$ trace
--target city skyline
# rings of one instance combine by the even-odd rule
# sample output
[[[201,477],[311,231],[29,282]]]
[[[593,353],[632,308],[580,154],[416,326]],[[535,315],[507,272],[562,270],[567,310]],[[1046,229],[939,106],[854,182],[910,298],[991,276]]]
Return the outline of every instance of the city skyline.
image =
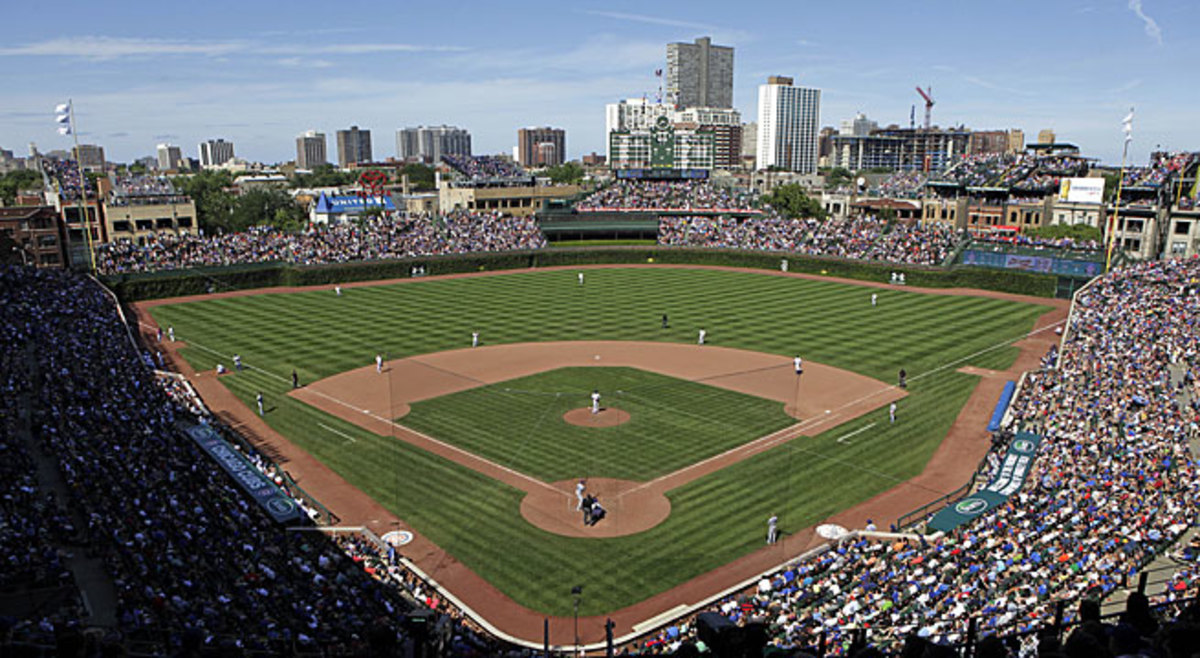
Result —
[[[1189,109],[1200,93],[1186,84],[1186,67],[1200,52],[1196,37],[1175,26],[1194,24],[1200,9],[1180,1],[1132,0],[1008,3],[1002,11],[939,0],[915,10],[881,2],[859,3],[855,13],[815,3],[769,3],[749,11],[725,5],[692,2],[576,4],[530,2],[514,5],[459,3],[404,8],[351,3],[333,16],[321,5],[299,1],[282,13],[271,7],[226,3],[179,6],[130,1],[115,9],[69,2],[50,16],[32,6],[13,6],[0,33],[6,103],[0,111],[0,146],[23,155],[31,140],[43,151],[70,149],[70,140],[55,133],[53,107],[73,99],[82,142],[99,144],[112,161],[127,162],[154,153],[157,143],[194,144],[220,137],[235,143],[241,158],[272,163],[295,159],[295,137],[312,128],[330,135],[352,124],[385,136],[409,125],[456,125],[472,132],[476,153],[511,153],[519,127],[550,124],[567,130],[569,159],[605,150],[604,105],[626,98],[655,98],[668,44],[705,36],[736,49],[733,104],[745,120],[758,115],[756,88],[770,75],[792,76],[798,85],[822,88],[821,126],[834,126],[861,111],[877,123],[907,125],[913,104],[920,124],[924,113],[914,86],[933,87],[933,123],[983,130],[1021,128],[1028,136],[1046,128],[1108,164],[1119,164],[1122,144],[1121,120],[1131,106],[1138,108],[1129,162],[1142,164],[1154,149],[1199,150],[1200,132]],[[515,20],[518,14],[538,17],[536,21]],[[389,146],[376,159],[396,155]]]

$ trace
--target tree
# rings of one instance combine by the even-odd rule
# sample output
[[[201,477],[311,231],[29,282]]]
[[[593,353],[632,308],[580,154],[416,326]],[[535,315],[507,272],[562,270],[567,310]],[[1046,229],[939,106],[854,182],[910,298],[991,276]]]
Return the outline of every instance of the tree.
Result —
[[[348,171],[339,170],[331,164],[326,163],[315,167],[311,173],[299,173],[292,176],[291,187],[296,188],[335,187],[352,184],[356,181],[358,174]]]
[[[1100,242],[1102,237],[1101,229],[1085,224],[1057,224],[1027,229],[1025,233],[1030,236],[1048,239],[1056,239],[1069,238],[1076,241],[1091,240]]]
[[[234,230],[230,224],[234,201],[234,196],[224,190],[234,184],[231,173],[225,170],[206,170],[190,176],[172,178],[172,182],[176,189],[190,197],[196,205],[198,226],[210,231],[217,229]]]
[[[581,182],[585,174],[583,167],[579,163],[571,161],[560,165],[551,166],[545,169],[544,175],[550,178],[553,183],[560,184],[566,184]]]
[[[409,163],[399,170],[400,175],[403,176],[407,175],[411,186],[416,190],[431,190],[435,189],[435,171],[433,167],[417,163]]]
[[[824,219],[828,216],[819,201],[807,195],[801,185],[792,183],[778,186],[770,194],[763,197],[762,201],[768,204],[789,218],[809,218]]]
[[[1103,195],[1105,204],[1114,201],[1120,182],[1120,175],[1119,171],[1105,171],[1102,175],[1105,181],[1104,193]]]
[[[41,174],[34,170],[28,169],[16,169],[0,176],[0,200],[6,205],[12,203],[15,199],[16,194],[25,189],[36,188],[40,189],[42,182]]]
[[[269,189],[255,189],[246,192],[236,199],[233,204],[226,229],[233,231],[243,231],[252,226],[269,225],[285,230],[295,230],[303,227],[307,219],[303,208],[297,205],[289,195],[281,190]]]
[[[826,177],[826,187],[831,188],[835,188],[844,187],[850,184],[853,180],[853,174],[848,169],[841,167],[835,167],[829,171]]]

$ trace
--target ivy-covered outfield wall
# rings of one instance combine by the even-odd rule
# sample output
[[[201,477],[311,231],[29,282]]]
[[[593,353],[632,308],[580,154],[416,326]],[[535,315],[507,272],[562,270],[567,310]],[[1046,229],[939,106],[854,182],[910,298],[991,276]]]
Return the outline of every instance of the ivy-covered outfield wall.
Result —
[[[974,288],[1053,298],[1058,287],[1057,276],[967,267],[922,267],[752,251],[650,247],[613,247],[604,248],[557,249],[522,252],[484,253],[312,266],[270,264],[108,276],[103,279],[122,300],[127,302],[241,289],[316,285],[412,277],[414,268],[422,268],[425,275],[593,264],[631,264],[638,263],[712,265],[779,270],[783,259],[787,258],[789,271],[818,274],[861,280],[888,282],[892,272],[904,272],[908,285],[941,288],[961,287]]]

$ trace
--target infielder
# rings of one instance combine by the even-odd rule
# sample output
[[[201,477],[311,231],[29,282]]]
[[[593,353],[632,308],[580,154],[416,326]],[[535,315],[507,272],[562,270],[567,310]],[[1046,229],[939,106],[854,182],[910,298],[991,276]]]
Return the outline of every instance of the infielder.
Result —
[[[585,480],[581,479],[577,484],[575,488],[575,494],[577,498],[577,504],[576,511],[582,511],[586,486]]]
[[[232,358],[235,368],[235,370],[240,371],[243,369],[241,358],[239,354],[233,354]]]
[[[479,342],[479,332],[475,331],[476,332],[472,332],[472,347],[477,347]]]
[[[776,543],[778,537],[777,524],[777,515],[773,515],[768,519],[767,542],[768,544],[772,544]]]
[[[897,405],[895,402],[892,402],[889,407],[889,414],[890,422],[894,423],[896,419]]]
[[[383,358],[381,354],[377,354],[375,358],[376,367],[377,373],[382,373]]]
[[[598,390],[594,390],[591,396],[592,403],[591,412],[593,414],[598,414],[600,410],[600,395]]]
[[[706,337],[706,329],[700,328],[698,335],[698,345],[704,345]]]
[[[263,394],[260,392],[256,394],[256,400],[258,411],[260,417],[264,415],[264,401]]]
[[[802,366],[803,362],[801,357],[798,354],[793,360],[794,367],[796,375],[801,375],[803,371],[803,367]]]
[[[173,327],[174,326],[169,326],[168,329],[168,335],[169,341],[174,342],[175,340],[175,333]]]

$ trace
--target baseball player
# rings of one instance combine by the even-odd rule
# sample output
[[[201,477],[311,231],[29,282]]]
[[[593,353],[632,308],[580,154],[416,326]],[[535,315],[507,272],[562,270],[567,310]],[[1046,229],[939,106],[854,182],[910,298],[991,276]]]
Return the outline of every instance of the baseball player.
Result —
[[[161,351],[156,351],[156,357],[157,363],[159,368],[165,368],[163,356]]]
[[[706,337],[706,329],[700,328],[698,335],[698,345],[704,345]]]
[[[292,388],[296,389],[300,388],[298,375],[297,370],[293,369],[291,374],[292,382]]]
[[[772,544],[776,543],[778,537],[777,522],[778,521],[777,516],[773,514],[768,520],[767,541],[768,544]]]
[[[661,328],[665,330],[669,327],[668,316],[665,312],[661,319]]]
[[[801,357],[798,355],[794,357],[793,362],[796,375],[800,376],[803,372],[803,362]]]
[[[260,392],[256,394],[256,400],[258,411],[260,417],[264,415],[264,399],[263,394]]]
[[[163,335],[164,333],[162,328],[161,327],[157,327],[156,332],[156,340],[161,343],[163,339]]]
[[[240,355],[235,353],[232,358],[236,371],[242,371],[243,367]]]
[[[584,285],[584,273],[579,271],[578,276],[578,281],[579,285]]]
[[[577,484],[575,488],[575,494],[577,498],[577,504],[576,511],[582,511],[583,508],[584,494],[586,487],[586,482],[582,478]]]
[[[897,405],[895,402],[892,402],[889,407],[889,414],[890,422],[894,423],[896,419]]]
[[[336,296],[342,296],[342,289],[340,285],[336,285],[338,286],[335,286],[335,292]]]
[[[479,342],[479,332],[475,331],[476,332],[472,332],[472,347],[477,347]]]
[[[877,297],[878,297],[877,293],[872,293],[871,298],[871,304],[873,307],[877,306]]]
[[[594,390],[591,396],[592,403],[591,412],[593,414],[598,414],[600,410],[600,395],[598,390]]]
[[[168,329],[168,335],[169,341],[174,342],[175,340],[175,333],[173,327],[174,326],[169,326]]]
[[[383,358],[381,354],[377,354],[375,358],[376,367],[377,373],[382,373]]]

